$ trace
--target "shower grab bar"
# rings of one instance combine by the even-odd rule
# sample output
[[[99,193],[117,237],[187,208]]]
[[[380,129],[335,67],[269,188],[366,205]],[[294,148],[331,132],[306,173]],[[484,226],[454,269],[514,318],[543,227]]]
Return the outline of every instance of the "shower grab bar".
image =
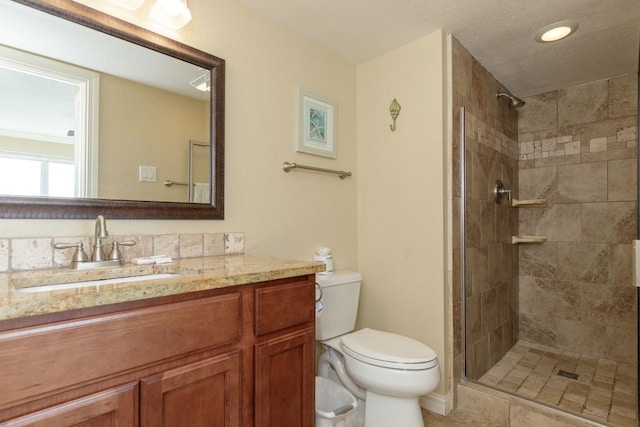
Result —
[[[344,179],[347,177],[352,176],[352,173],[348,171],[343,171],[321,168],[297,164],[295,163],[285,161],[282,167],[284,172],[288,172],[292,169],[296,168],[310,170],[320,172],[335,174],[339,175],[339,179]]]
[[[180,182],[176,182],[171,180],[167,180],[163,182],[166,187],[170,187],[174,185],[184,186],[188,186],[190,184]]]

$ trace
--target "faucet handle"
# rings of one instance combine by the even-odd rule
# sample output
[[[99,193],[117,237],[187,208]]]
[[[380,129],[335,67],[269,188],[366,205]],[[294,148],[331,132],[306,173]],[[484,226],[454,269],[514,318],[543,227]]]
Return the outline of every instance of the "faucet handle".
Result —
[[[84,249],[84,244],[81,242],[73,244],[69,243],[58,243],[54,244],[54,249],[62,249],[75,248],[76,250],[73,255],[71,262],[73,263],[84,262],[88,262],[88,257]]]
[[[118,242],[114,240],[112,243],[112,248],[111,252],[109,256],[109,260],[122,260],[123,258],[122,251],[118,248],[121,246],[133,246],[137,243],[134,241],[126,241]]]

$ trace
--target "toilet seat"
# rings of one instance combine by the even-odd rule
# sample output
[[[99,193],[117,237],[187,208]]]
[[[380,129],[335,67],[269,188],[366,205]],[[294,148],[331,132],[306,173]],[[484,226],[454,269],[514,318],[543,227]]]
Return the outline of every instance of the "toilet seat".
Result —
[[[341,340],[341,346],[344,353],[362,362],[379,367],[402,370],[426,370],[437,366],[437,355],[431,348],[420,342],[405,336],[366,328],[344,336]]]

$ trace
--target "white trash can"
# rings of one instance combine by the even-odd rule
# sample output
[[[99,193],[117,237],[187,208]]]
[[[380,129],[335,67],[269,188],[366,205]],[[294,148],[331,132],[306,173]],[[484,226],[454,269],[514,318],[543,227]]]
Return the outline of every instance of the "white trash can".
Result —
[[[356,409],[358,404],[356,398],[345,388],[341,385],[326,378],[315,376],[315,401],[316,427],[355,427],[356,423]]]

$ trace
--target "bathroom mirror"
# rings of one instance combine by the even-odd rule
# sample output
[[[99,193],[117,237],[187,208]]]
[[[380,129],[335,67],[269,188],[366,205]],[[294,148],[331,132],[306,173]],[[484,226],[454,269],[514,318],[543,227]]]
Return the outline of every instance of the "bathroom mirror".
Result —
[[[19,166],[10,174],[5,166],[0,172],[0,218],[93,218],[99,214],[112,218],[143,219],[223,219],[224,185],[224,60],[70,0],[0,0],[0,87],[10,109],[0,100],[0,110],[12,112],[11,120],[0,120],[0,163],[5,157],[31,160],[32,152],[38,161],[37,172],[26,173],[26,167]],[[199,141],[200,172],[195,183],[190,168],[194,140]],[[41,190],[8,190],[1,183],[18,182],[26,189],[29,180]],[[67,93],[65,105],[58,97],[51,102],[40,95],[51,92]],[[64,180],[73,184],[57,192],[56,185]],[[64,88],[43,88],[48,80]],[[15,75],[8,78],[2,63]],[[31,80],[37,74],[45,75],[41,81]],[[40,123],[34,119],[42,114],[45,119]],[[8,87],[15,88],[9,96]]]

